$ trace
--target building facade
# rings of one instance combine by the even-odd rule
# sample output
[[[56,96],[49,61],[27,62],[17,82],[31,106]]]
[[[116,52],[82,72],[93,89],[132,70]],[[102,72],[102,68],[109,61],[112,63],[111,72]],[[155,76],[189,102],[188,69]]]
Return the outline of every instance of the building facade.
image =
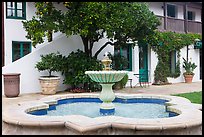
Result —
[[[42,44],[37,45],[36,48],[32,47],[32,42],[26,38],[26,32],[23,27],[22,20],[30,20],[35,14],[35,9],[34,2],[2,2],[2,73],[21,73],[21,86],[21,93],[25,93],[40,92],[40,86],[38,81],[38,77],[44,73],[39,73],[35,67],[36,62],[40,60],[40,55],[58,51],[63,55],[67,55],[73,51],[79,49],[83,50],[82,41],[80,37],[76,35],[70,36],[68,39],[64,34],[58,33],[54,34],[52,43],[46,41]],[[202,34],[202,3],[196,2],[148,2],[149,8],[160,20],[161,24],[157,29],[161,31],[172,31],[180,33],[198,33]],[[98,59],[102,59],[105,52],[109,52],[114,53],[118,52],[127,58],[129,62],[127,70],[129,71],[129,79],[132,79],[132,86],[138,85],[139,79],[134,74],[146,73],[147,80],[151,85],[154,81],[154,71],[158,61],[156,53],[148,46],[142,42],[138,42],[133,49],[130,45],[125,48],[121,49],[116,49],[112,46],[108,46],[99,54]],[[183,62],[182,57],[190,59],[198,66],[195,70],[195,74],[193,80],[193,82],[202,80],[202,51],[201,47],[197,48],[193,45],[190,45],[181,49],[181,55],[180,59],[181,65],[181,75],[176,78],[169,77],[168,79],[170,83],[185,82],[182,74],[184,71],[182,67]],[[179,60],[173,55],[172,55],[172,61],[170,61],[173,67],[176,61],[173,60]],[[105,38],[94,44],[101,45],[108,39]],[[59,90],[64,90],[67,86],[63,84],[62,79]],[[55,6],[64,11],[63,6],[56,4]],[[97,51],[96,46],[93,49],[93,53]],[[126,86],[130,86],[130,82],[129,80]],[[62,77],[60,73],[55,74]],[[2,85],[4,85],[3,78],[2,79]],[[126,44],[131,45],[133,43],[128,43]]]

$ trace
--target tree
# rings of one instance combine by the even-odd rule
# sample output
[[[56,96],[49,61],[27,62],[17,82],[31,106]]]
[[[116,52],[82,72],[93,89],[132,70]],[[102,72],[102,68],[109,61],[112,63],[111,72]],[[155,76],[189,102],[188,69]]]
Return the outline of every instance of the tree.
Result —
[[[65,33],[68,38],[71,35],[80,35],[82,39],[84,46],[84,51],[88,56],[93,56],[97,58],[98,54],[108,45],[113,45],[117,47],[125,46],[126,42],[130,40],[134,42],[138,40],[142,39],[152,34],[157,27],[160,23],[157,17],[150,11],[145,3],[133,2],[62,2],[62,3],[68,10],[62,12],[61,10],[56,9],[53,2],[36,2],[35,6],[37,10],[36,13],[36,17],[33,17],[32,20],[23,21],[23,25],[27,33],[27,38],[32,40],[34,46],[38,43],[44,43],[44,37],[48,37],[48,40],[51,41],[52,33],[60,31],[60,32]],[[108,38],[108,41],[102,45],[96,53],[92,55],[92,50],[95,42],[97,42],[104,37]],[[58,2],[59,5],[61,2]]]

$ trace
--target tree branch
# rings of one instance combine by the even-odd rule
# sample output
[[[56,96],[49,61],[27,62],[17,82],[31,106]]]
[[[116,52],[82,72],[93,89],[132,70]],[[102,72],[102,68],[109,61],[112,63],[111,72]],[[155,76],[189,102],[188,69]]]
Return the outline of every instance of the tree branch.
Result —
[[[116,43],[113,43],[109,41],[110,42],[106,42],[95,54],[94,56],[96,59],[98,55],[108,44],[113,45]]]

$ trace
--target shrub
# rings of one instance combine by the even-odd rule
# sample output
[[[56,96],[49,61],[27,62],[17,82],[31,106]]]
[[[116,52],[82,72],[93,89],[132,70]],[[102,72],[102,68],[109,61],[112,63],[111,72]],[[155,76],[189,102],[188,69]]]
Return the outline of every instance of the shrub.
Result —
[[[80,50],[75,51],[77,52],[71,52],[65,59],[64,57],[63,63],[64,65],[61,71],[65,76],[64,83],[72,86],[72,89],[79,87],[83,89],[90,90],[96,90],[92,88],[98,87],[96,82],[92,81],[89,77],[89,76],[85,74],[85,71],[91,71],[102,70],[102,65],[100,61],[95,58],[91,57],[90,57],[84,52]]]
[[[126,74],[121,80],[117,82],[113,85],[113,89],[122,89],[126,84],[128,80],[128,74]]]
[[[45,55],[41,55],[41,59],[40,61],[36,63],[35,68],[37,68],[39,72],[40,71],[47,71],[49,75],[47,76],[51,77],[52,76],[52,72],[56,72],[55,71],[57,72],[61,70],[62,66],[61,62],[63,58],[61,54],[58,52],[56,53],[50,53]]]

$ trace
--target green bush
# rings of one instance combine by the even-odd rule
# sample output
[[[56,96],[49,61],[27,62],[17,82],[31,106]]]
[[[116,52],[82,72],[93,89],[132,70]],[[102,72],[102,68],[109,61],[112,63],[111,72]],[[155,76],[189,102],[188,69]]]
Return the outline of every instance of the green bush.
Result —
[[[57,71],[56,72],[60,71],[62,67],[61,64],[62,66],[61,62],[63,58],[61,54],[58,52],[56,53],[50,53],[45,55],[41,55],[41,59],[40,61],[36,63],[35,68],[37,68],[39,72],[40,71],[47,71],[49,75],[47,76],[51,77],[52,76],[52,72],[53,72]]]
[[[113,85],[113,89],[120,89],[124,88],[128,80],[128,74],[127,74],[121,79],[122,80],[117,82]]]
[[[95,82],[90,79],[88,75],[85,74],[85,71],[91,71],[102,70],[102,65],[100,61],[95,58],[91,57],[90,57],[84,52],[80,50],[75,51],[77,52],[71,52],[65,59],[64,57],[63,63],[62,74],[66,75],[65,76],[64,83],[72,86],[72,89],[80,87],[80,88],[92,90],[96,90],[101,87]]]

